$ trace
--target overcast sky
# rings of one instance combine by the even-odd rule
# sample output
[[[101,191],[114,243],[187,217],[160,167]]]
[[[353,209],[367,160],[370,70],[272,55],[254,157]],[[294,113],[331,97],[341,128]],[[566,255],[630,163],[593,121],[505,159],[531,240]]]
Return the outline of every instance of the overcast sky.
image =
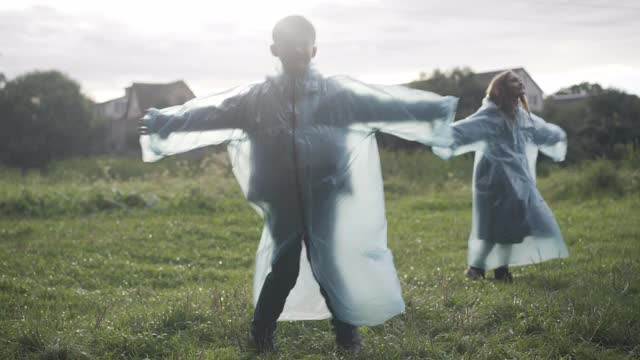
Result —
[[[201,1],[184,0],[167,3],[156,1],[113,0],[104,2],[61,0],[54,1],[0,0],[0,69],[9,79],[29,71],[55,69],[60,70],[81,83],[84,92],[99,102],[124,95],[124,88],[134,82],[166,82],[183,78],[198,96],[261,79],[277,70],[277,61],[269,53],[271,27],[281,17],[294,13],[305,15],[315,24],[318,33],[316,65],[325,74],[347,74],[372,83],[403,83],[415,79],[422,70],[429,73],[435,68],[448,69],[458,66],[468,66],[477,72],[524,66],[548,95],[565,86],[584,81],[597,82],[640,95],[640,1],[558,0],[433,1],[429,0],[339,0]]]

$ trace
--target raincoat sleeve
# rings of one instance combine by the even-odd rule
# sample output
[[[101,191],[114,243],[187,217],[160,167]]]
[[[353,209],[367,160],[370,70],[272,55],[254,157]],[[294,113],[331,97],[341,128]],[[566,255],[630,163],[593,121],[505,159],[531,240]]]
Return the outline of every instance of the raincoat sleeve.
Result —
[[[162,109],[150,108],[142,120],[144,125],[148,127],[150,134],[140,136],[143,162],[154,162],[166,156],[181,153],[205,146],[218,144],[228,141],[240,139],[244,136],[242,123],[246,117],[251,86],[237,88],[217,94],[193,99],[180,106],[174,106]]]
[[[557,125],[545,122],[543,119],[531,113],[531,118],[533,125],[532,137],[534,144],[538,147],[539,151],[548,156],[554,161],[559,162],[565,159],[567,148],[567,137],[565,131]]]
[[[444,159],[448,159],[455,156],[469,152],[482,151],[484,150],[488,142],[495,133],[492,123],[487,119],[487,115],[483,112],[478,112],[462,120],[455,122],[451,127],[451,133],[453,140],[448,147],[433,147],[433,153]]]
[[[330,92],[330,100],[327,105],[334,110],[335,117],[340,121],[367,131],[380,131],[413,141],[432,146],[447,146],[451,143],[450,125],[454,118],[458,100],[456,97],[440,95],[425,91],[408,88],[403,86],[369,85],[347,77],[341,77],[333,79],[334,85]]]

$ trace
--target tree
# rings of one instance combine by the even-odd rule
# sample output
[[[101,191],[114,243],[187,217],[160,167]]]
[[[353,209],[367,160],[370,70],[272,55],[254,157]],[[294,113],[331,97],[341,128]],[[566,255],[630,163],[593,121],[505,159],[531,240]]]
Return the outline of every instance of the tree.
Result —
[[[591,95],[595,95],[602,94],[604,90],[601,85],[596,83],[582,82],[582,83],[570,86],[571,87],[564,88],[558,91],[555,95],[581,94]]]
[[[437,69],[432,74],[427,80],[419,80],[410,82],[407,86],[412,88],[429,91],[443,95],[450,95],[458,97],[459,101],[456,116],[459,119],[466,117],[476,111],[481,104],[485,94],[485,88],[477,80],[474,72],[469,67],[463,68],[455,68],[447,72],[443,72]]]
[[[95,113],[93,103],[81,93],[79,84],[58,71],[46,71],[29,73],[8,81],[0,94],[0,161],[20,168],[42,167],[52,160],[95,152],[97,148],[96,144],[101,144],[101,125]]]
[[[640,145],[640,98],[615,89],[607,89],[600,94],[590,97],[588,101],[589,112],[584,126],[580,129],[579,134],[583,139],[589,139],[587,150],[590,154],[618,160],[624,156],[626,146],[632,146],[636,148]]]
[[[614,89],[604,89],[598,84],[582,83],[562,90],[562,94],[579,94],[588,95],[583,100],[567,105],[549,98],[545,105],[545,116],[547,120],[557,123],[567,131],[569,145],[567,160],[573,162],[601,157],[611,159],[619,159],[625,156],[628,147],[636,148],[640,147],[640,100],[637,96]]]

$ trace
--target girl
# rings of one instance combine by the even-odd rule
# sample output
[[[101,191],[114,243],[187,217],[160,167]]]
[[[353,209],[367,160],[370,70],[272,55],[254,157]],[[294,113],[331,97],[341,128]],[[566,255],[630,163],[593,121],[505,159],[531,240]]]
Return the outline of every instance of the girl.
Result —
[[[468,247],[468,267],[465,273],[471,279],[484,278],[486,270],[495,269],[495,280],[512,281],[509,265],[525,265],[568,256],[568,251],[555,218],[537,189],[535,167],[538,150],[556,161],[564,161],[567,145],[565,132],[560,128],[530,113],[525,96],[525,88],[521,79],[511,71],[506,71],[495,76],[487,90],[487,95],[477,112],[453,125],[453,142],[449,147],[433,148],[436,155],[446,159],[466,152],[475,151],[473,186],[473,208],[472,227]]]

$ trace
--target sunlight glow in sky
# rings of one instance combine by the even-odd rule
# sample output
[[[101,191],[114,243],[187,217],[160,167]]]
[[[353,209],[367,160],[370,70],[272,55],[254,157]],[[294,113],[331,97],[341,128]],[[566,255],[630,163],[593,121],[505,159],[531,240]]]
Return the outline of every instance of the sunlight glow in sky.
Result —
[[[468,66],[477,72],[524,66],[548,95],[566,86],[585,81],[596,82],[640,95],[640,4],[631,0],[612,3],[604,0],[567,1],[535,0],[488,0],[481,3],[471,0],[447,2],[428,0],[355,0],[206,1],[183,0],[178,2],[134,1],[113,0],[99,5],[90,1],[18,1],[0,0],[0,71],[10,79],[28,71],[54,69],[60,70],[80,82],[86,94],[100,102],[124,95],[124,87],[134,82],[166,82],[183,78],[198,96],[260,79],[277,71],[278,63],[268,52],[272,25],[282,17],[295,13],[307,16],[317,27],[319,52],[315,62],[320,70],[327,74],[343,73],[374,83],[403,83],[416,79],[421,71],[428,73],[437,68],[445,70],[458,66]]]

